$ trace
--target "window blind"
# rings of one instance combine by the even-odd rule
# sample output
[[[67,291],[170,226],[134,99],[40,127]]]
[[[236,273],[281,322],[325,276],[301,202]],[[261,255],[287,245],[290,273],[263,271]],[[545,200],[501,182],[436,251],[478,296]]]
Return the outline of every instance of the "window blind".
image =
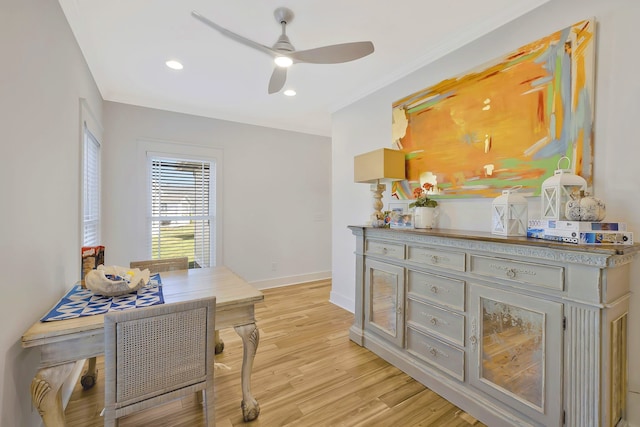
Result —
[[[100,145],[94,135],[89,131],[85,125],[84,129],[83,170],[83,246],[94,246],[100,244]]]
[[[191,267],[207,267],[211,266],[213,248],[214,210],[212,194],[215,190],[215,179],[212,183],[212,173],[215,178],[215,163],[210,161],[176,159],[151,156],[149,160],[150,170],[150,190],[149,243],[152,259],[168,258],[185,256],[189,258]]]

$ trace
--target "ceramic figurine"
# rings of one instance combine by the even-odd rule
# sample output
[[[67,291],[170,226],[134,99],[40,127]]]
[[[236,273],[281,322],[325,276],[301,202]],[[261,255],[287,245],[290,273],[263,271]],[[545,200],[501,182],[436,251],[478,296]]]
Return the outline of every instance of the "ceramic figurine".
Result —
[[[566,205],[566,210],[565,215],[568,221],[586,221],[597,222],[603,220],[606,214],[606,208],[604,202],[592,196],[586,195],[584,191],[580,191],[579,196],[572,196],[573,200],[569,200]]]

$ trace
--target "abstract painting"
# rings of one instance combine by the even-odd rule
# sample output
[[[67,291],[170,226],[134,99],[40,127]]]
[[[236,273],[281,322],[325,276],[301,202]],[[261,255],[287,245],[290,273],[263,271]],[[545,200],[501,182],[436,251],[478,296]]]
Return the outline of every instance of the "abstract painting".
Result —
[[[595,21],[590,18],[528,44],[508,54],[463,75],[451,78],[394,102],[392,112],[394,145],[406,154],[407,180],[394,183],[391,195],[399,199],[413,199],[413,189],[427,182],[433,185],[432,193],[442,198],[498,197],[504,189],[521,186],[520,194],[527,196],[539,195],[542,182],[560,168],[582,176],[592,186],[593,147],[595,40]],[[572,161],[568,167],[566,159],[558,163],[564,155]]]

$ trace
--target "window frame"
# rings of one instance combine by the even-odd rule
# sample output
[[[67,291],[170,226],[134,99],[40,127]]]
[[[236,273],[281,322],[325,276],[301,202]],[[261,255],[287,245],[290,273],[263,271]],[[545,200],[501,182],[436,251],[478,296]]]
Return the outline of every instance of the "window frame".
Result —
[[[208,235],[209,246],[208,250],[209,256],[208,262],[210,266],[218,265],[217,260],[217,246],[215,240],[217,220],[216,211],[217,204],[216,195],[216,178],[217,164],[215,159],[207,158],[200,156],[170,155],[150,151],[146,153],[147,157],[146,167],[147,175],[146,205],[147,211],[147,216],[146,221],[147,225],[146,238],[147,250],[149,255],[149,259],[154,259],[153,246],[153,223],[163,219],[173,221],[181,221],[185,218],[190,218],[198,221],[209,220],[209,237]],[[153,165],[155,161],[165,161],[169,163],[187,162],[195,164],[208,164],[209,170],[207,188],[208,186],[207,200],[208,208],[208,215],[199,214],[195,215],[172,215],[166,216],[153,214],[153,191],[152,178],[154,169]],[[196,249],[195,253],[196,257],[195,261],[198,261]],[[198,183],[194,183],[197,188]]]
[[[138,147],[138,164],[144,166],[144,172],[139,174],[138,188],[139,194],[144,195],[144,202],[141,206],[140,216],[138,222],[144,229],[144,237],[136,250],[139,255],[131,255],[141,259],[150,259],[151,253],[151,248],[147,243],[150,231],[147,220],[150,216],[150,188],[149,184],[150,176],[150,170],[147,166],[148,155],[155,155],[160,157],[193,159],[198,160],[210,161],[215,164],[215,200],[209,203],[215,203],[215,207],[212,212],[215,218],[215,224],[211,229],[210,243],[215,246],[212,250],[211,265],[222,265],[223,258],[222,254],[223,228],[222,206],[223,194],[223,167],[224,161],[222,149],[173,141],[146,139],[138,139],[137,143]],[[213,173],[210,179],[214,179]]]
[[[80,119],[79,140],[80,144],[79,179],[79,239],[80,247],[85,246],[93,246],[102,244],[102,164],[102,152],[103,146],[102,139],[103,129],[100,123],[84,98],[80,98]],[[97,166],[96,175],[97,183],[96,185],[98,194],[97,199],[97,211],[96,242],[85,245],[85,207],[86,199],[85,162],[87,154],[86,141],[87,134],[89,134],[96,143],[98,147],[97,152]]]
[[[101,154],[101,144],[85,124],[83,128],[83,150],[82,173],[82,246],[98,246],[101,242]],[[88,242],[87,228],[90,223],[94,229],[95,240]],[[95,191],[98,195],[90,195],[89,192]],[[89,169],[93,169],[94,174],[90,176]],[[90,219],[87,219],[88,212]],[[95,163],[91,161],[93,159]]]

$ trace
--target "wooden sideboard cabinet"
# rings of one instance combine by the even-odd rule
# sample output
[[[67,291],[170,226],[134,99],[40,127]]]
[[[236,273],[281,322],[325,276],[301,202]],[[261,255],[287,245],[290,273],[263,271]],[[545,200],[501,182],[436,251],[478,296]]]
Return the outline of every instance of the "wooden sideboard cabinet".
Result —
[[[401,230],[349,226],[356,239],[356,275],[355,320],[349,332],[351,340],[369,349],[445,398],[490,426],[527,426],[618,427],[626,425],[627,359],[627,317],[630,293],[630,266],[640,249],[640,245],[611,246],[575,245],[521,237],[501,237],[485,233],[448,230]]]

